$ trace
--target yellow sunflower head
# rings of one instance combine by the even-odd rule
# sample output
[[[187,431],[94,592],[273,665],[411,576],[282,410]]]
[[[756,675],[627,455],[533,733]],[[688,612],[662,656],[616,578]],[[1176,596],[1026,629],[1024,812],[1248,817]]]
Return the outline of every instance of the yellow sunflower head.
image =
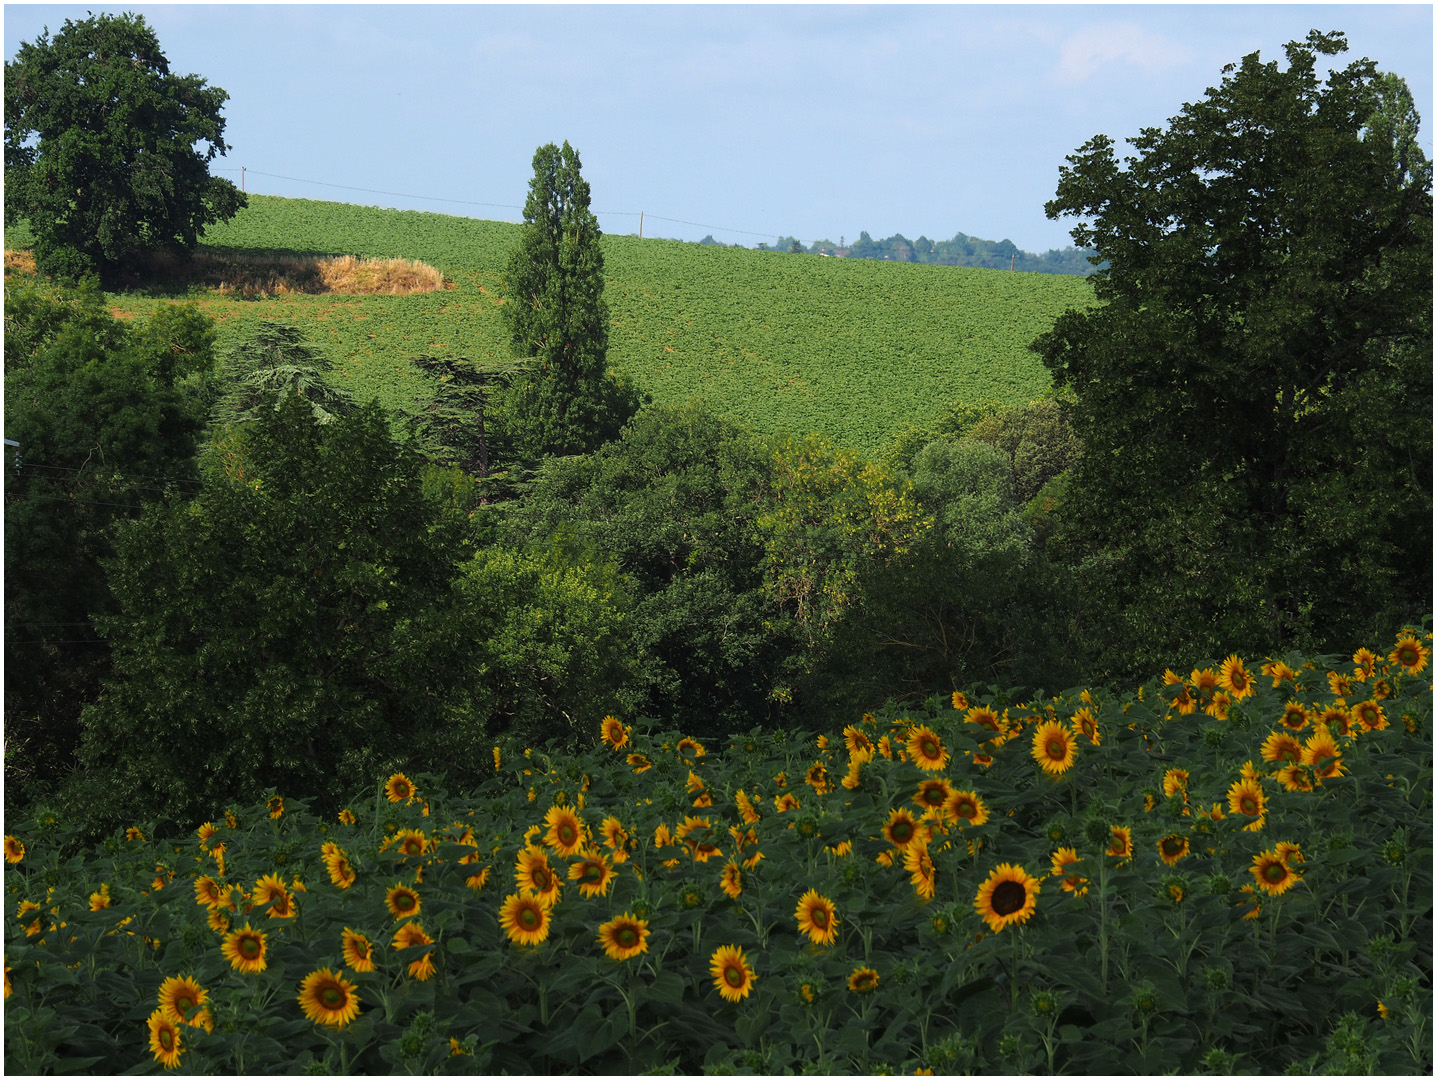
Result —
[[[191,1018],[190,1014],[201,1009],[208,998],[208,993],[193,978],[186,977],[167,977],[161,984],[158,994],[158,1004],[164,1015],[175,1023],[188,1022]]]
[[[548,862],[547,855],[542,849],[529,845],[519,854],[515,872],[516,884],[523,890],[536,896],[546,905],[557,900],[561,886],[560,879]]]
[[[982,799],[974,791],[954,790],[946,803],[946,809],[950,820],[955,820],[961,825],[979,826],[985,824],[989,817],[989,813]]]
[[[1218,676],[1218,684],[1234,700],[1242,700],[1254,692],[1255,684],[1240,658],[1234,654],[1228,656],[1222,663]]]
[[[1345,770],[1340,749],[1326,726],[1318,725],[1304,744],[1301,763],[1309,767],[1316,781],[1341,775]]]
[[[612,715],[606,715],[601,722],[601,735],[602,741],[615,751],[619,750],[629,743],[629,731],[622,722]]]
[[[950,759],[949,754],[936,734],[924,724],[909,727],[905,744],[909,758],[918,768],[928,771],[940,771],[946,767]]]
[[[1431,656],[1431,652],[1414,633],[1409,631],[1399,637],[1388,657],[1393,664],[1399,665],[1411,674],[1419,673],[1425,668]]]
[[[432,944],[433,940],[418,922],[406,922],[396,932],[391,943],[396,950],[403,950],[407,948]]]
[[[386,891],[386,905],[392,917],[396,920],[406,919],[418,915],[421,909],[421,900],[417,892],[410,887],[398,883]]]
[[[731,859],[726,864],[721,873],[721,887],[724,893],[736,900],[742,893],[742,878],[741,869],[737,862]]]
[[[1250,869],[1257,886],[1271,896],[1280,896],[1301,880],[1301,875],[1296,872],[1282,854],[1274,850],[1264,850],[1254,857]]]
[[[364,935],[347,927],[342,932],[342,953],[345,965],[356,972],[365,973],[375,971],[372,942]]]
[[[389,802],[394,803],[411,801],[415,795],[415,788],[411,780],[404,773],[395,773],[388,778],[385,787],[385,793]]]
[[[863,757],[870,760],[876,752],[876,748],[869,736],[854,725],[849,725],[844,728],[843,733],[846,747],[851,757]]]
[[[1362,727],[1366,731],[1378,731],[1387,729],[1389,724],[1382,707],[1376,700],[1367,700],[1354,705],[1351,710],[1352,716]]]
[[[182,1052],[180,1030],[177,1022],[165,1015],[163,1009],[156,1009],[149,1017],[147,1023],[150,1048],[157,1062],[168,1068],[173,1068],[179,1065]]]
[[[1021,867],[1003,863],[996,867],[980,887],[974,902],[974,907],[993,932],[999,932],[1009,926],[1026,922],[1036,909],[1036,898],[1040,891],[1040,883]]]
[[[954,789],[944,778],[933,778],[921,782],[913,797],[913,802],[926,812],[937,813],[946,817],[945,807],[954,793]]]
[[[357,993],[357,987],[326,967],[310,973],[303,979],[297,999],[306,1017],[315,1022],[330,1027],[341,1028],[358,1016],[360,1000]]]
[[[274,796],[267,799],[267,808],[270,818],[276,819],[282,816],[285,808],[283,798],[279,796]]]
[[[799,931],[807,935],[813,944],[826,946],[832,944],[836,937],[839,922],[833,902],[810,888],[800,899],[795,912]]]
[[[918,822],[906,808],[899,807],[891,810],[887,821],[883,827],[883,834],[888,841],[900,849],[905,848],[919,836]]]
[[[1294,701],[1286,703],[1280,722],[1284,728],[1290,731],[1297,731],[1306,727],[1311,719],[1311,714],[1301,703]]]
[[[1170,866],[1175,866],[1177,862],[1188,855],[1190,851],[1188,837],[1178,834],[1169,834],[1158,841],[1157,845],[1160,857],[1164,863]]]
[[[876,990],[879,982],[879,976],[875,969],[860,966],[851,973],[847,985],[849,990],[856,993],[870,993]]]
[[[716,949],[711,958],[710,969],[716,987],[723,998],[731,1002],[738,1002],[749,995],[757,978],[747,961],[741,948],[729,944]]]
[[[609,958],[616,961],[631,959],[647,951],[647,941],[649,934],[647,921],[626,913],[600,925],[597,939]]]
[[[585,837],[583,822],[576,813],[566,807],[555,805],[546,812],[544,823],[547,828],[544,838],[545,845],[560,855],[567,857],[573,856],[584,847]]]
[[[500,912],[500,923],[509,939],[518,945],[533,946],[543,943],[549,936],[551,920],[549,907],[538,897],[524,894],[510,894],[503,903]]]
[[[691,738],[685,737],[676,744],[676,751],[681,758],[687,761],[692,762],[706,755],[706,750],[702,744]]]
[[[25,845],[19,839],[7,833],[4,837],[4,854],[6,863],[16,864],[22,861],[25,855]]]
[[[636,773],[641,773],[651,768],[651,763],[645,755],[637,753],[629,753],[626,758],[626,763],[632,767],[632,771]]]
[[[1272,731],[1259,750],[1264,761],[1272,762],[1295,763],[1300,761],[1302,745],[1298,740],[1286,731]]]
[[[614,880],[614,871],[606,857],[601,852],[590,851],[582,852],[579,859],[569,866],[568,879],[577,883],[582,895],[588,898],[606,895]]]
[[[920,899],[926,902],[933,899],[936,889],[936,870],[926,844],[915,841],[903,849],[904,868],[909,872],[910,881]]]
[[[1165,796],[1170,798],[1180,794],[1186,804],[1187,798],[1187,787],[1190,777],[1188,771],[1178,768],[1166,770],[1163,779],[1163,791]]]
[[[1060,776],[1073,765],[1076,754],[1076,743],[1071,730],[1058,721],[1049,720],[1041,724],[1034,732],[1031,747],[1032,756],[1047,774],[1054,777]]]
[[[242,929],[228,931],[222,946],[222,953],[230,961],[233,968],[241,972],[250,974],[264,971],[267,967],[267,947],[266,936],[263,932],[253,929],[248,922]]]

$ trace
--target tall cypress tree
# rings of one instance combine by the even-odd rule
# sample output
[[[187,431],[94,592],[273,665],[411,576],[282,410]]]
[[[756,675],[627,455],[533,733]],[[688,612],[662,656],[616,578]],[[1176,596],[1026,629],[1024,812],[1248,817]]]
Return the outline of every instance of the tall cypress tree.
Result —
[[[585,453],[615,436],[638,406],[637,395],[606,371],[608,309],[603,296],[603,260],[598,223],[590,208],[590,187],[580,174],[580,158],[566,141],[560,149],[551,143],[539,148],[534,156],[534,173],[525,207],[523,237],[505,272],[506,300],[503,308],[516,357],[532,362],[527,371],[513,381],[505,398],[505,426],[525,452],[553,455]]]

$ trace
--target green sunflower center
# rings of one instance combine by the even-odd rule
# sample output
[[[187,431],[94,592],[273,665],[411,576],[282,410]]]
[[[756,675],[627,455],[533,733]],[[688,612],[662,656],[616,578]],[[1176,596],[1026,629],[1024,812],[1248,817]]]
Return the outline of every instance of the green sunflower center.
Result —
[[[925,738],[919,742],[920,750],[923,756],[930,759],[935,759],[941,756],[941,749],[935,740]]]
[[[531,879],[536,891],[545,891],[549,886],[551,882],[551,878],[548,872],[543,867],[535,866],[531,871]]]
[[[1025,906],[1027,899],[1026,887],[1022,883],[1015,881],[1003,881],[993,890],[991,901],[992,908],[999,916],[1007,916],[1020,910]]]
[[[557,831],[557,835],[561,845],[567,847],[573,845],[577,838],[577,831],[573,826],[566,822],[560,825]]]
[[[586,884],[594,884],[602,881],[604,876],[603,867],[596,863],[583,863],[580,881]]]
[[[625,950],[639,945],[640,936],[637,928],[630,925],[622,925],[614,931],[614,939],[617,945]]]
[[[537,908],[525,905],[519,909],[516,920],[523,929],[530,932],[537,930],[542,921],[542,917]]]
[[[971,818],[976,817],[976,807],[969,801],[963,800],[956,805],[955,812],[959,817],[966,818]]]
[[[1279,862],[1273,862],[1266,865],[1263,870],[1263,876],[1265,880],[1272,884],[1277,884],[1285,880],[1288,874],[1286,867]]]
[[[347,996],[343,989],[334,985],[326,985],[319,991],[318,996],[321,1004],[328,1010],[332,1011],[342,1009],[346,1003]]]
[[[164,1051],[169,1052],[173,1050],[175,1041],[173,1031],[165,1027],[161,1027],[158,1032],[158,1039]]]
[[[827,911],[821,907],[816,907],[810,911],[810,920],[817,928],[824,929],[829,925],[829,919]]]
[[[906,822],[899,822],[894,824],[891,830],[891,839],[898,844],[905,844],[912,839],[914,832],[914,827]]]
[[[408,910],[414,907],[415,900],[410,894],[404,893],[400,893],[395,896],[394,901],[394,906],[400,910]]]
[[[1066,757],[1067,747],[1066,742],[1059,738],[1053,738],[1048,742],[1046,750],[1050,759],[1056,760],[1060,760]]]
[[[742,968],[734,964],[730,964],[724,967],[723,975],[726,982],[731,986],[736,988],[742,986],[745,981],[745,974]]]
[[[258,958],[263,952],[263,944],[255,937],[246,936],[240,938],[237,943],[237,948],[241,955],[250,960]]]
[[[1240,800],[1239,805],[1240,811],[1249,816],[1257,816],[1258,810],[1256,800],[1245,794]]]

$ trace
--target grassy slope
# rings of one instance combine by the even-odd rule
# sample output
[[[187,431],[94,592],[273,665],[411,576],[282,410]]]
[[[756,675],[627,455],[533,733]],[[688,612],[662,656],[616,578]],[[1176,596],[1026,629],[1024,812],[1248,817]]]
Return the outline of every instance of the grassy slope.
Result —
[[[608,299],[613,320],[609,361],[664,403],[697,395],[762,432],[820,432],[855,448],[875,450],[904,425],[932,420],[950,403],[982,396],[1018,403],[1047,388],[1049,376],[1027,346],[1063,309],[1090,302],[1090,285],[1078,277],[800,256],[609,235],[604,242]],[[422,259],[443,271],[456,290],[405,297],[289,296],[253,301],[206,296],[199,303],[220,324],[221,348],[235,341],[259,317],[300,324],[331,353],[341,380],[363,400],[376,395],[387,408],[414,404],[427,390],[407,358],[423,354],[502,359],[509,355],[499,312],[500,276],[520,226],[506,223],[314,201],[251,195],[251,206],[228,224],[208,230],[206,246]],[[143,315],[159,301],[130,295],[114,297],[117,312]]]

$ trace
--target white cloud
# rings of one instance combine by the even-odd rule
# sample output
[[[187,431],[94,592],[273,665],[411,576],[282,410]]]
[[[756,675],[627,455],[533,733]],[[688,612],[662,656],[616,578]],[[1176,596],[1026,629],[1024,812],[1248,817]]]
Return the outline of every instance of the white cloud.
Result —
[[[1067,36],[1060,45],[1058,64],[1050,76],[1053,81],[1071,85],[1083,83],[1102,68],[1114,65],[1137,68],[1149,72],[1159,72],[1188,64],[1190,52],[1178,43],[1149,31],[1134,23],[1107,23],[1087,26]]]

